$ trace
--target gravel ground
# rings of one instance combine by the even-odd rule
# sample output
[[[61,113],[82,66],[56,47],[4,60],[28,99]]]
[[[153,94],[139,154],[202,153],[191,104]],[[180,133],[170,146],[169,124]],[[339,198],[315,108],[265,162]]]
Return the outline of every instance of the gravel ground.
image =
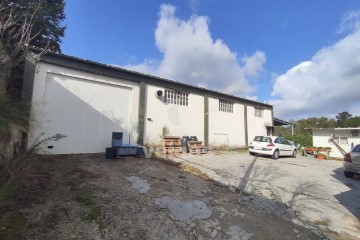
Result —
[[[251,156],[247,153],[227,152],[210,152],[205,155],[197,155],[185,154],[169,157],[174,161],[195,168],[206,174],[220,184],[240,190],[254,197],[250,202],[275,212],[284,219],[290,219],[295,223],[325,234],[329,239],[360,239],[360,175],[353,179],[348,179],[344,177],[341,161],[319,160],[299,156],[295,158],[280,158],[276,160],[267,157],[257,156]]]
[[[184,171],[174,166],[169,165],[157,160],[133,159],[105,160],[103,156],[97,155],[74,155],[53,157],[43,161],[41,165],[50,175],[43,191],[36,196],[32,201],[20,210],[27,220],[23,233],[24,238],[29,239],[169,239],[300,239],[324,239],[310,230],[285,220],[273,212],[278,210],[276,204],[266,209],[259,202],[266,201],[262,197],[239,192],[234,189],[229,189]],[[183,168],[198,174],[193,168]]]

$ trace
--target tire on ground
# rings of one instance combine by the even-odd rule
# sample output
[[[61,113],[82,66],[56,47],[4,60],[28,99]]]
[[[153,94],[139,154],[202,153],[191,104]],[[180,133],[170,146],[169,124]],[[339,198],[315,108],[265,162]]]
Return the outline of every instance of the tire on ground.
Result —
[[[353,178],[354,177],[354,173],[353,172],[345,171],[344,170],[344,174],[346,178]]]
[[[278,159],[279,155],[279,151],[280,150],[276,149],[271,157],[273,158],[271,159]]]

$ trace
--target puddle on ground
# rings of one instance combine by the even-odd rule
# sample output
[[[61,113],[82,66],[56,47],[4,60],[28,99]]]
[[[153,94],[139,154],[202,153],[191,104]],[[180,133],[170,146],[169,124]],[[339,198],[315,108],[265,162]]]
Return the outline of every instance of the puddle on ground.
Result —
[[[227,232],[231,237],[230,240],[246,240],[250,239],[253,235],[252,233],[249,233],[237,226],[230,226]]]
[[[192,202],[185,202],[175,199],[173,199],[169,197],[164,197],[162,198],[155,198],[155,204],[161,208],[167,208],[171,213],[172,217],[176,220],[178,220],[189,224],[195,219],[205,219],[210,218],[212,214],[212,210],[210,209],[201,201],[196,200]]]
[[[135,189],[136,189],[141,193],[146,193],[150,188],[150,184],[145,180],[135,176],[129,176],[131,177],[127,177],[127,180],[132,183],[132,187]]]

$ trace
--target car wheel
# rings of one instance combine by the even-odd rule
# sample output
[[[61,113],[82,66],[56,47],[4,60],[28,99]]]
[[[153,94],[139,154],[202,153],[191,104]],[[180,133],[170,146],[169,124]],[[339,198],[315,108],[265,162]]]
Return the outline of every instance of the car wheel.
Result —
[[[252,156],[255,156],[255,153],[251,152],[248,153]]]
[[[272,156],[273,159],[278,159],[279,157],[279,150],[275,150]]]
[[[354,173],[353,172],[345,171],[344,170],[344,174],[346,178],[353,178],[354,177]]]
[[[298,151],[294,150],[292,156],[294,158],[296,158],[297,152]]]

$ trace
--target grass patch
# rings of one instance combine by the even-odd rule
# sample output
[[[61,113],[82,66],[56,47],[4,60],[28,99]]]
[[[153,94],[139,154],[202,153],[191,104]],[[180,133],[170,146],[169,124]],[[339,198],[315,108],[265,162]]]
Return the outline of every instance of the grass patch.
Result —
[[[99,207],[96,203],[96,205],[92,205],[90,209],[90,211],[85,217],[86,220],[89,221],[96,221],[100,218],[101,214],[101,210],[100,205]]]
[[[44,219],[44,225],[47,227],[52,229],[56,227],[56,225],[59,223],[60,215],[59,211],[61,211],[55,207],[52,207],[49,213],[49,214],[46,215]]]
[[[202,172],[202,171],[195,167],[184,164],[180,164],[179,167],[179,168],[185,172],[187,172],[199,177],[200,177],[206,180],[212,180],[212,178],[207,175],[208,174]]]
[[[320,220],[316,220],[314,223],[319,226],[321,225],[324,226],[328,226],[329,225],[326,221]]]
[[[76,193],[73,199],[78,202],[86,206],[91,206],[95,204],[97,204],[96,203],[93,198],[91,194],[87,191],[83,189],[79,189]]]
[[[100,220],[101,212],[101,208],[95,200],[91,193],[88,191],[84,189],[80,188],[80,185],[76,185],[72,188],[76,190],[75,195],[72,199],[83,205],[88,207],[90,211],[86,215],[83,220],[92,221],[98,221],[100,227],[101,224]]]
[[[13,212],[7,214],[0,219],[0,239],[15,240],[20,239],[24,239],[21,234],[22,229],[25,227],[27,221],[26,219],[21,213],[17,212]]]
[[[10,188],[9,188],[3,187],[5,188],[0,189],[0,214],[1,214],[5,213],[8,209],[10,204],[9,202],[11,197],[11,192]]]

